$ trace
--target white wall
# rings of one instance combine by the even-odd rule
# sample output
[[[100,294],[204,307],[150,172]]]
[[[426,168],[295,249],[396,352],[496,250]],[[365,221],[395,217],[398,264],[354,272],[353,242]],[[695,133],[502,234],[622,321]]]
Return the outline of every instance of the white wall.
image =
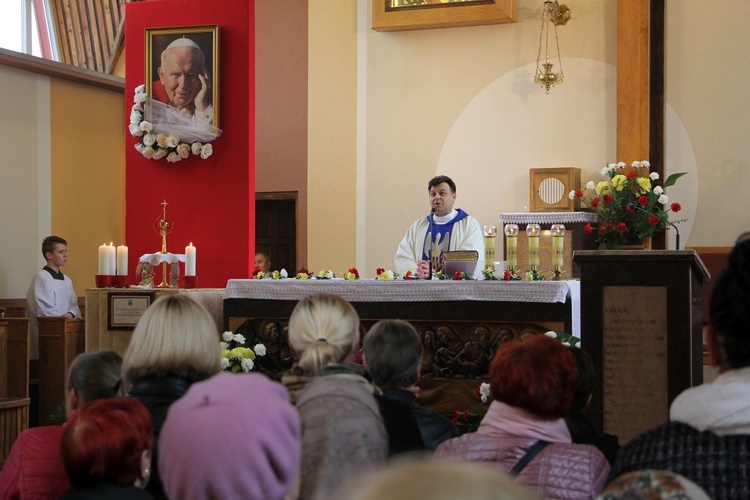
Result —
[[[5,96],[0,100],[0,202],[0,297],[20,298],[25,296],[32,276],[44,263],[41,253],[41,240],[50,233],[51,221],[50,130],[49,119],[49,78],[6,67],[0,65],[0,88]]]

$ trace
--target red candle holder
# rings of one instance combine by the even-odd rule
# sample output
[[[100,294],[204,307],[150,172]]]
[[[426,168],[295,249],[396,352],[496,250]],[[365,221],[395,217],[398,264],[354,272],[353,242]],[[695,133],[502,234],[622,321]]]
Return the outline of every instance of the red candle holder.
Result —
[[[127,288],[129,285],[129,279],[127,275],[118,275],[114,276],[114,287],[119,288]]]
[[[190,276],[187,275],[183,276],[183,288],[188,289],[193,289],[198,288],[198,279],[197,275],[194,275]]]
[[[114,286],[114,282],[115,276],[113,275],[95,275],[95,283],[97,288],[110,288]]]

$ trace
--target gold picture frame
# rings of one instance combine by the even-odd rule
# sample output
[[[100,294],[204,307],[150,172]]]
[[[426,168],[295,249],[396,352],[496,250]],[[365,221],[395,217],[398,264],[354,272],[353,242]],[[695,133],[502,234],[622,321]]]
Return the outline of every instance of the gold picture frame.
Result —
[[[517,21],[518,15],[518,0],[418,0],[414,1],[395,0],[372,0],[372,29],[376,31],[399,31],[493,24],[508,23]],[[397,1],[401,6],[395,6]]]
[[[162,55],[169,45],[181,38],[191,41],[198,47],[204,59],[203,69],[211,88],[209,93],[213,110],[213,117],[210,123],[219,128],[219,25],[199,25],[194,26],[147,28],[145,32],[145,81],[146,93],[153,99],[173,105],[165,84],[166,71],[160,73],[161,67]],[[194,79],[198,85],[202,85],[199,75],[194,75]],[[193,95],[190,105],[197,96]]]

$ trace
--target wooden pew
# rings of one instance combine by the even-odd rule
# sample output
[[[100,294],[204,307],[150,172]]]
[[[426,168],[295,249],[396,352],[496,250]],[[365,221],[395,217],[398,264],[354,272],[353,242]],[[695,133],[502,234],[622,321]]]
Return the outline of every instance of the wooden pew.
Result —
[[[39,370],[39,425],[48,425],[54,423],[49,417],[65,402],[65,386],[68,369],[77,355],[85,351],[85,322],[81,320],[69,320],[62,317],[39,317],[39,345],[40,349]]]
[[[29,361],[28,330],[28,318],[0,318],[0,469],[3,466],[18,435],[28,428],[29,423],[28,372]]]

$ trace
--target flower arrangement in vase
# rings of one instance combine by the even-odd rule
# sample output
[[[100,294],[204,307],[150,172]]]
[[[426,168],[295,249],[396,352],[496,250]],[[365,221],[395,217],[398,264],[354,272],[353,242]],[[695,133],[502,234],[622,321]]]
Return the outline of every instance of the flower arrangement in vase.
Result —
[[[584,189],[577,191],[573,190],[569,194],[570,199],[578,198],[599,216],[600,222],[596,230],[598,233],[597,242],[611,248],[617,248],[623,245],[638,244],[645,239],[664,232],[667,228],[669,212],[678,212],[682,209],[680,203],[673,203],[667,208],[662,208],[670,202],[664,190],[673,184],[687,172],[671,174],[662,185],[652,185],[660,178],[657,172],[648,172],[650,165],[648,161],[638,161],[631,164],[632,170],[625,172],[626,163],[609,164],[602,169],[601,174],[608,179],[597,183],[589,180]],[[584,233],[591,234],[595,230],[589,223],[584,226]],[[593,192],[593,195],[586,196],[586,190]]]

